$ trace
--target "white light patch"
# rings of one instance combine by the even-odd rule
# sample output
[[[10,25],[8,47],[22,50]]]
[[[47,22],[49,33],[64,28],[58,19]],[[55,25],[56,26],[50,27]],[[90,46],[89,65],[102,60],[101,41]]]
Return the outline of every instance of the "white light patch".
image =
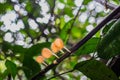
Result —
[[[25,28],[24,27],[23,21],[22,20],[18,20],[17,24],[17,28],[20,28],[18,30]]]
[[[17,12],[18,11],[20,10],[20,6],[19,5],[15,5],[14,8]]]
[[[5,0],[0,0],[0,3],[5,3],[7,1]]]
[[[71,18],[67,15],[65,15],[64,18],[65,18],[65,22],[68,22]]]
[[[47,29],[45,29],[44,32],[44,34],[48,35],[49,34],[49,30]]]
[[[86,28],[87,31],[89,32],[93,30],[94,29],[93,25],[88,25]]]
[[[82,13],[79,18],[80,21],[84,23],[86,20],[88,16],[88,14],[86,13]]]
[[[81,76],[81,79],[79,80],[88,80],[86,76]]]
[[[89,19],[89,23],[95,23],[95,18],[94,17],[90,17]]]
[[[18,0],[10,0],[13,2],[18,2]]]
[[[101,18],[97,18],[97,24],[99,24],[103,19],[103,17],[99,17]]]
[[[27,15],[27,11],[25,11],[25,10],[21,8],[19,11],[19,13],[25,16]]]
[[[5,14],[5,15],[1,17],[1,21],[5,22],[3,23],[6,24],[11,24],[11,20],[12,21],[14,22],[18,16],[14,11],[12,11]]]
[[[36,30],[38,26],[34,20],[30,19],[29,18],[28,22],[31,28],[35,30],[35,28]]]
[[[38,17],[36,20],[38,21],[36,22],[44,23],[48,23],[49,17],[50,19],[50,14],[43,14],[46,15],[42,18]]]
[[[13,23],[10,25],[6,25],[5,27],[6,29],[11,31],[14,32],[19,31],[21,28],[22,23],[20,26],[18,22],[18,24]]]
[[[96,6],[95,11],[98,13],[104,11],[104,6],[103,6],[98,3],[96,3]]]
[[[43,0],[41,0],[39,3],[39,4],[41,7],[41,13],[43,14],[48,12],[49,10],[49,8],[47,2],[46,2]]]
[[[65,5],[59,2],[58,4],[57,2],[57,6],[59,9],[63,9],[65,6]]]
[[[52,33],[55,33],[56,31],[53,27],[51,30]]]
[[[15,42],[17,45],[24,45],[25,44],[24,41],[20,40],[19,40]]]
[[[8,32],[8,33],[5,34],[4,39],[6,41],[11,42],[15,39],[12,38],[12,34]]]
[[[4,30],[9,30],[13,32],[15,32],[21,29],[22,28],[24,28],[24,25],[22,21],[20,20],[19,19],[16,25],[16,23],[12,23],[16,21],[18,15],[13,11],[10,12],[6,13],[5,15],[1,17],[1,21],[3,21],[5,25]]]
[[[76,6],[80,6],[82,4],[83,0],[75,0],[75,2]]]
[[[93,10],[95,7],[95,2],[93,1],[88,4],[88,8],[89,10]]]

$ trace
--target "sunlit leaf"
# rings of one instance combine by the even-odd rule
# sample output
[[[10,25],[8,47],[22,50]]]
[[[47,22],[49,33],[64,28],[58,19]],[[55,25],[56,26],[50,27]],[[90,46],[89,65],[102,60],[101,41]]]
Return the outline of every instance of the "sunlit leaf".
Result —
[[[72,17],[73,17],[72,9],[69,7],[65,7],[64,9],[64,13],[69,16]]]
[[[84,0],[84,4],[86,5],[93,0]]]
[[[29,28],[29,32],[32,37],[35,38],[40,34],[34,30],[30,29]]]
[[[66,23],[62,29],[60,33],[60,36],[63,41],[65,41],[67,39],[70,32],[69,32],[71,28],[71,24],[72,24],[74,20],[72,19]]]
[[[67,0],[67,5],[71,6],[75,6],[74,1],[75,0]]]
[[[77,27],[73,27],[71,31],[71,35],[75,38],[80,38],[81,36],[81,28]]]
[[[7,60],[5,64],[7,68],[8,73],[12,75],[13,77],[14,79],[17,73],[17,68],[16,64],[15,64],[12,62],[8,60]]]
[[[0,14],[4,13],[8,10],[13,8],[14,7],[10,4],[6,2],[7,3],[0,3]]]

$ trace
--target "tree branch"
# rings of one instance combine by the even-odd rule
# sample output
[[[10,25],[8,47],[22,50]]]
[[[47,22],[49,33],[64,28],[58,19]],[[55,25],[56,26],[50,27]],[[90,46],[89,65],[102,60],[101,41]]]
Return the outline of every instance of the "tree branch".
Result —
[[[56,66],[61,62],[72,54],[74,54],[72,53],[78,50],[78,49],[90,39],[91,39],[93,35],[94,35],[107,23],[115,17],[113,16],[116,16],[120,11],[120,6],[118,7],[110,14],[100,23],[98,24],[96,28],[95,28],[87,35],[73,47],[69,50],[71,50],[70,54],[69,52],[67,52],[58,59],[56,61],[58,62],[55,64],[53,63],[49,65],[44,69],[42,70],[31,79],[32,80],[36,80],[36,79],[41,77],[47,72],[51,69]]]
[[[100,4],[105,6],[106,4],[107,8],[108,8],[112,10],[117,8],[117,5],[115,5],[111,3],[109,3],[104,0],[93,0],[95,1],[99,3],[100,3]]]
[[[105,1],[107,0],[93,0],[101,4],[102,5],[107,7],[108,8],[112,10],[117,8],[118,6],[114,4],[107,2]],[[114,15],[114,19],[116,19],[120,18],[120,11],[115,17]]]

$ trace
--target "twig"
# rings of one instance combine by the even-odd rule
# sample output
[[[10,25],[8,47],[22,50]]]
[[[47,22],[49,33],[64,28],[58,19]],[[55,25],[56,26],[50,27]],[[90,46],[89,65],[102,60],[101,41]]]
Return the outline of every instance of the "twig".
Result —
[[[55,75],[58,75],[58,76],[61,80],[65,80],[61,75],[59,75],[59,73],[55,70],[55,68],[53,68],[53,72],[54,72],[54,77]],[[50,78],[48,79],[49,80]],[[53,78],[51,77],[51,78]]]
[[[36,75],[30,80],[36,80],[36,79],[41,77],[47,72],[51,69],[58,65],[58,64],[68,57],[72,54],[75,54],[73,52],[77,51],[81,46],[85,44],[88,40],[92,38],[92,36],[96,34],[103,26],[111,20],[113,19],[113,17],[117,15],[120,11],[120,6],[118,7],[110,14],[100,23],[98,24],[96,28],[95,28],[87,35],[73,47],[69,50],[71,50],[71,53],[67,52],[58,59],[56,60],[57,62],[58,63],[54,64],[53,63],[48,66],[44,69],[40,71],[37,75]]]
[[[71,32],[73,26],[76,20],[80,13],[81,8],[84,2],[83,0],[81,4],[82,5],[80,5],[78,10],[77,13],[73,19],[73,21],[70,28],[69,32]]]
[[[60,76],[67,73],[72,72],[75,70],[73,69],[68,71],[67,71],[60,74],[57,74],[47,80],[51,80],[51,79],[56,77],[59,76]]]
[[[11,80],[11,74],[8,74],[8,80]]]
[[[109,2],[106,3],[106,2],[106,0],[93,0],[95,1],[101,4],[101,5],[105,5],[105,3],[107,7],[108,8],[112,10],[118,7],[118,6],[111,3],[107,3]]]
[[[117,8],[118,6],[114,4],[107,2],[105,1],[107,0],[93,0],[101,4],[102,5],[107,7],[108,8],[112,10]],[[120,11],[115,17],[114,15],[114,19],[116,19],[120,18]]]

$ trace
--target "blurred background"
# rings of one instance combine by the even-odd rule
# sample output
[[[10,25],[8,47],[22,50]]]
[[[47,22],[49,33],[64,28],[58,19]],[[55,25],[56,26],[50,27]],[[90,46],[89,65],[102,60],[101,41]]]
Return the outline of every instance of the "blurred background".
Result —
[[[112,11],[110,10],[105,8],[105,6],[98,3],[93,0],[0,0],[0,80],[28,80],[41,70],[45,68],[45,66],[36,62],[35,59],[37,56],[41,54],[41,50],[45,47],[50,48],[51,43],[58,37],[62,39],[64,43],[67,48],[71,48],[86,35],[99,23],[103,20],[106,15]],[[94,36],[91,43],[86,47],[83,47],[78,50],[75,54],[63,61],[56,67],[49,71],[43,78],[43,79],[47,80],[55,74],[61,73],[72,69],[76,63],[90,58],[91,56],[90,52],[91,53],[93,53],[97,43],[100,37],[101,33],[99,30]],[[52,79],[50,80],[90,80],[80,72],[78,71],[73,71],[75,72],[65,74]],[[55,57],[52,57],[44,60],[49,64],[50,64],[56,59]],[[109,2],[118,5],[120,4],[119,0],[109,0]],[[61,56],[61,52],[57,55]]]

